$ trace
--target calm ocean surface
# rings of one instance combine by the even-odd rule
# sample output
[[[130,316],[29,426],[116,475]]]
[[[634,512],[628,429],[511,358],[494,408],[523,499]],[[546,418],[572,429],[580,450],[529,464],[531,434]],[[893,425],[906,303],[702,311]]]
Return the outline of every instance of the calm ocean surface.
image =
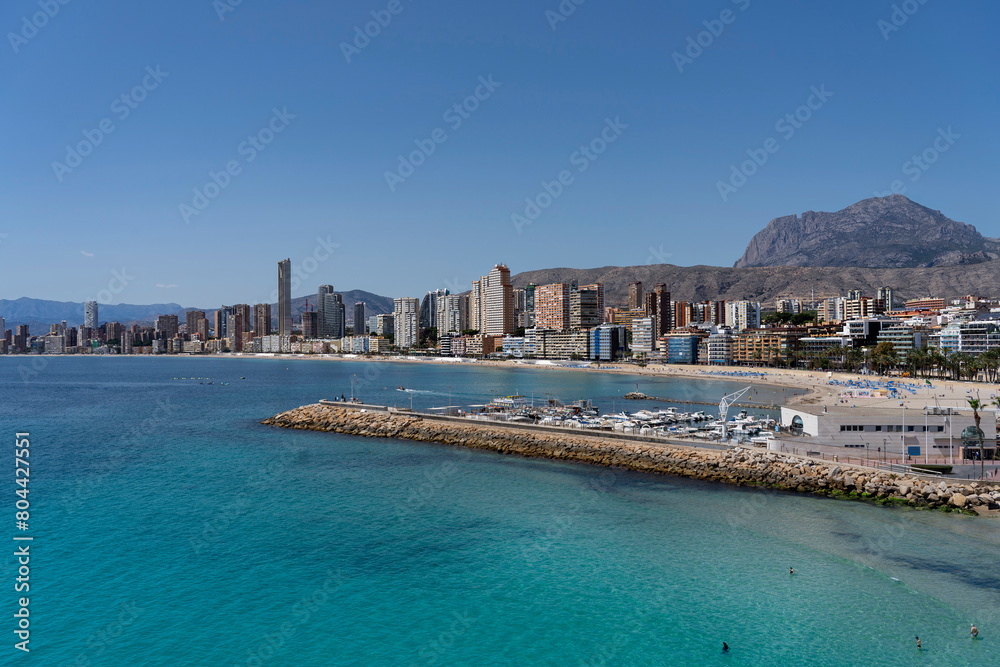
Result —
[[[606,411],[636,384],[631,377],[563,371],[264,359],[50,358],[25,382],[19,369],[31,360],[0,357],[0,424],[8,444],[6,510],[13,515],[14,431],[31,432],[31,654],[13,650],[13,586],[3,583],[6,625],[0,627],[0,664],[67,665],[1000,665],[1000,522],[753,490],[424,444],[272,429],[259,420],[305,403],[354,391],[370,401],[409,405],[409,387],[416,408],[456,404],[483,403],[497,393],[596,399]],[[740,384],[637,379],[646,394],[711,401]],[[12,582],[16,566],[9,547],[3,576]],[[777,394],[762,389],[753,400],[774,400]],[[979,625],[981,640],[969,640],[970,623]]]

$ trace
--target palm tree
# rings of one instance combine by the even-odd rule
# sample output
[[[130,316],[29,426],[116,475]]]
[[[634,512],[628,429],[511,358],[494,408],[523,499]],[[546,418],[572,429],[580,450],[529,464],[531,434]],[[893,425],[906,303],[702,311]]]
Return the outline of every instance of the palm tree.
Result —
[[[981,478],[984,470],[984,453],[983,438],[984,434],[980,428],[981,418],[978,410],[985,408],[985,404],[977,397],[975,398],[968,398],[967,401],[974,414],[974,420],[979,440],[979,457],[981,461]]]

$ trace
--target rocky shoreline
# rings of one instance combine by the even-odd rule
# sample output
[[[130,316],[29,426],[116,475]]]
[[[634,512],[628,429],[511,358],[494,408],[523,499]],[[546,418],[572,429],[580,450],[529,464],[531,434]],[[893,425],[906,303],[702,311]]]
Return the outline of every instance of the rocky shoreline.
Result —
[[[1000,515],[1000,486],[990,483],[955,480],[938,480],[739,447],[725,450],[635,442],[571,433],[533,432],[528,428],[436,418],[427,419],[415,414],[311,403],[264,420],[262,424],[286,428],[333,432],[355,436],[395,438],[473,448],[523,456],[582,462],[643,472],[666,474],[738,485],[753,485],[792,491],[864,499],[880,503],[956,510],[990,516]]]

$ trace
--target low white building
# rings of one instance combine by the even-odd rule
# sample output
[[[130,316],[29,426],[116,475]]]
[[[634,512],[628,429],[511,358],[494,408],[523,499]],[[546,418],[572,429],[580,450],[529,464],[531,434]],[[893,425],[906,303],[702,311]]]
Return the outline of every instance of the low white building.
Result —
[[[915,456],[924,456],[927,451],[932,455],[946,455],[950,447],[954,447],[956,454],[963,443],[963,436],[975,437],[975,422],[973,412],[968,408],[946,408],[863,407],[802,405],[781,407],[781,426],[790,430],[792,434],[812,436],[817,444],[864,448],[874,451],[878,448],[891,452],[905,452]],[[991,448],[996,441],[996,420],[994,410],[979,410],[984,443]]]

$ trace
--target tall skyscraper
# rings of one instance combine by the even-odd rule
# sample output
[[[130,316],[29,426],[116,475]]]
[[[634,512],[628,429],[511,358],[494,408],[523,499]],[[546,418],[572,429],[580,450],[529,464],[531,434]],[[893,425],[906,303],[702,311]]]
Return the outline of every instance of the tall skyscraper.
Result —
[[[346,335],[346,320],[345,307],[340,294],[332,291],[322,295],[322,312],[317,308],[319,335],[324,338],[341,339]]]
[[[252,322],[251,317],[252,313],[251,308],[248,304],[237,304],[232,307],[232,313],[240,315],[240,323],[241,329],[236,333],[241,334],[252,330]]]
[[[202,335],[207,333],[207,323],[205,311],[193,310],[186,313],[186,332],[189,337],[198,336],[201,341],[207,340],[207,335]]]
[[[415,347],[419,342],[419,317],[420,299],[407,297],[394,299],[394,339],[396,347]]]
[[[286,258],[285,260],[278,262],[278,334],[283,337],[292,335],[291,290],[291,266],[290,259]]]
[[[334,288],[332,285],[320,284],[317,289],[315,308],[317,315],[317,337],[326,337],[325,330],[325,310],[326,296],[334,293]]]
[[[644,298],[644,309],[647,315],[653,318],[655,326],[654,337],[657,338],[670,332],[673,327],[673,321],[671,305],[671,296],[664,283],[657,283],[652,292],[647,293]]]
[[[566,283],[558,283],[535,287],[535,327],[542,329],[567,330],[570,326],[570,286]]]
[[[642,309],[644,307],[643,296],[643,287],[641,281],[636,281],[629,284],[629,309],[632,310]]]
[[[214,319],[214,335],[216,339],[224,339],[229,337],[229,318],[232,312],[232,307],[223,305],[216,311]]]
[[[270,304],[263,303],[254,305],[253,322],[253,330],[256,336],[260,336],[271,335],[271,308]]]
[[[502,335],[514,333],[513,288],[510,279],[510,272],[508,267],[502,264],[496,264],[488,275],[488,282],[486,298],[487,313],[485,335]]]
[[[426,293],[421,303],[420,314],[420,325],[423,329],[434,327],[440,328],[437,318],[438,312],[438,300],[450,293],[447,289],[438,289]]]
[[[95,301],[89,301],[85,303],[85,311],[84,326],[91,329],[95,329],[99,326],[98,303]]]
[[[465,308],[468,301],[461,296],[457,295],[448,295],[438,298],[438,307],[437,324],[439,336],[446,333],[462,333],[466,318]]]
[[[353,319],[353,327],[354,335],[364,335],[367,333],[366,328],[366,304],[363,302],[356,302],[354,306]]]
[[[597,283],[582,286],[570,292],[570,314],[569,329],[589,329],[599,326],[603,320],[603,284]]]

